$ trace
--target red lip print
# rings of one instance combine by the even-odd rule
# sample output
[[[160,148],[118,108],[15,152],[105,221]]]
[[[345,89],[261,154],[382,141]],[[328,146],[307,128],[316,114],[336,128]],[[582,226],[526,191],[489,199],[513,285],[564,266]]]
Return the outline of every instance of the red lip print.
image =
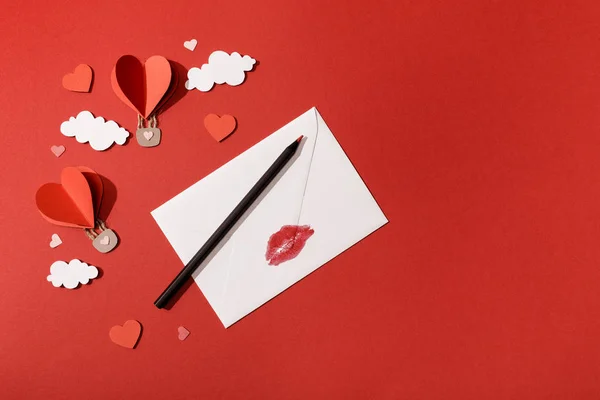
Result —
[[[269,239],[265,256],[269,264],[276,266],[297,256],[305,246],[307,240],[314,234],[314,230],[308,225],[299,226],[297,225],[284,225],[280,230],[272,235]]]

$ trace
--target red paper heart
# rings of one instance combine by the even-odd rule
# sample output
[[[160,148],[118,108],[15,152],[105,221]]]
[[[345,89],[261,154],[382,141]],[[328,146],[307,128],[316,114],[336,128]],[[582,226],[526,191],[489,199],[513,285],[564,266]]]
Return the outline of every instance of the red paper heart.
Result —
[[[59,145],[59,146],[54,145],[51,147],[51,151],[56,157],[60,157],[65,151],[66,150],[64,146],[63,145]]]
[[[168,92],[172,82],[172,73],[171,66],[168,60],[161,56],[151,56],[143,65],[136,57],[129,55],[125,55],[118,60],[111,74],[111,83],[113,90],[119,99],[145,118],[150,116]]]
[[[214,139],[220,142],[228,136],[235,130],[236,126],[236,120],[233,116],[229,115],[224,115],[221,117],[215,114],[208,114],[204,120],[204,124],[206,128],[211,135]]]
[[[102,197],[103,189],[101,178],[92,170],[86,167],[66,167],[61,174],[61,184],[53,183],[46,184],[39,188],[36,194],[36,204],[43,217],[53,224],[63,226],[83,228],[93,228],[95,224],[95,214],[99,209]]]
[[[68,90],[76,92],[89,92],[93,76],[93,72],[90,66],[85,64],[79,64],[75,69],[73,73],[69,73],[63,76],[62,83],[63,87]]]
[[[141,325],[138,321],[134,320],[127,320],[122,327],[118,325],[112,327],[109,332],[109,337],[114,343],[124,347],[133,349],[135,346],[140,336],[141,332]]]

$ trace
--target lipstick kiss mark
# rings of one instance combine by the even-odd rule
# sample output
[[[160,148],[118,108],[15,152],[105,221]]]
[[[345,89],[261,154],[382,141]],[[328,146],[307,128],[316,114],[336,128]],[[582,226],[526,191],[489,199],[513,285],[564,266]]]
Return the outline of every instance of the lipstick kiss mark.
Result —
[[[308,225],[284,225],[280,230],[272,235],[269,239],[265,256],[269,264],[276,266],[297,256],[305,246],[307,240],[314,234],[314,230]]]

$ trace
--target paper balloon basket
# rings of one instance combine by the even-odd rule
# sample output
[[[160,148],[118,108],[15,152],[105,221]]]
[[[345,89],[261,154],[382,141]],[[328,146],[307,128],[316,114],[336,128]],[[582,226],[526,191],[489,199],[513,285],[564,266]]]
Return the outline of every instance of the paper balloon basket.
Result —
[[[101,253],[108,253],[118,245],[118,238],[114,231],[108,228],[105,222],[99,219],[98,214],[101,207],[104,191],[104,185],[100,176],[94,171],[86,166],[64,168],[61,173],[61,183],[48,183],[41,186],[36,193],[36,204],[42,216],[49,222],[55,225],[83,229],[87,237],[92,240],[93,247]]]

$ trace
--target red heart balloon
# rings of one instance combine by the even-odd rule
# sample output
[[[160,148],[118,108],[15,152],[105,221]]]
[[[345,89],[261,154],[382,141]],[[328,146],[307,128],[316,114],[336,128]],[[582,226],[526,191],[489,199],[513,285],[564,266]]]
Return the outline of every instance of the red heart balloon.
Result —
[[[90,188],[90,184],[80,169],[76,167],[66,167],[61,173],[61,184],[51,183],[46,184],[39,188],[36,194],[36,204],[40,212],[45,219],[54,224],[62,226],[85,228],[93,228],[95,224],[95,216],[92,192]],[[93,177],[95,197],[99,196],[98,201],[100,201],[102,196],[102,191],[101,180],[99,187],[97,181]],[[89,173],[93,171],[86,167],[82,167]]]
[[[125,55],[118,60],[111,74],[111,83],[113,90],[118,97],[122,101],[139,114],[146,118],[150,116],[168,92],[171,85],[172,75],[171,65],[167,59],[161,56],[152,56],[143,64],[135,57],[131,55]]]

